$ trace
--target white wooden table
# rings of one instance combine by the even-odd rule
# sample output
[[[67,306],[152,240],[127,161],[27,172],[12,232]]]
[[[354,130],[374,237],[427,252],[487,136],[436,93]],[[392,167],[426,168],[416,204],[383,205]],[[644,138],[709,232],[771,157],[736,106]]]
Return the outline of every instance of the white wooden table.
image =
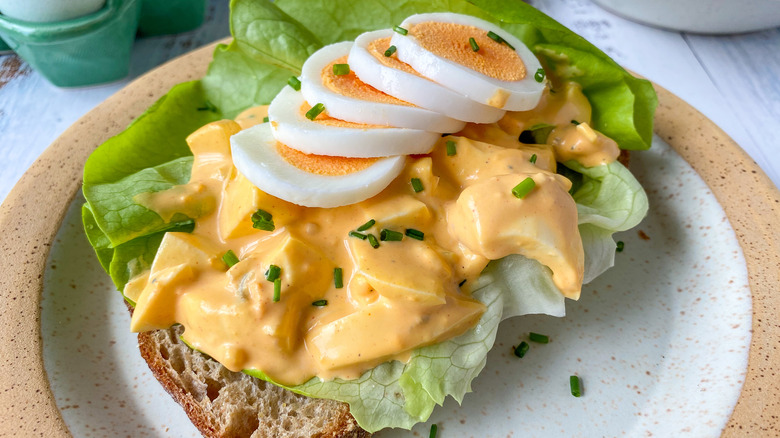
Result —
[[[662,30],[637,24],[604,11],[588,0],[532,0],[531,3],[589,40],[626,67],[672,91],[709,117],[741,145],[764,170],[776,185],[780,187],[780,47],[780,29],[733,36],[700,36]],[[21,175],[52,141],[81,116],[136,77],[171,58],[228,35],[228,0],[210,0],[205,24],[195,31],[179,35],[138,39],[134,45],[129,78],[109,85],[75,89],[61,89],[54,87],[14,55],[0,56],[0,201],[4,199]]]

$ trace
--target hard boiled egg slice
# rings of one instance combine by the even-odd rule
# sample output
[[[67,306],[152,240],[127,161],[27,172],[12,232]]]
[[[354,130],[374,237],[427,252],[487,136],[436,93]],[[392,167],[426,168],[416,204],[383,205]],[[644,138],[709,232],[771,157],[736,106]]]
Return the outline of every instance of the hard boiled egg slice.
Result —
[[[543,77],[536,75],[542,66],[532,53],[520,40],[493,24],[471,16],[449,13],[414,14],[403,21],[400,27],[406,31],[405,35],[395,32],[390,43],[396,46],[398,58],[423,75],[478,102],[498,108],[514,111],[522,111],[534,108],[538,103],[545,86]],[[497,37],[498,42],[488,36],[489,31]]]
[[[462,121],[477,123],[494,123],[503,117],[505,110],[482,104],[470,99],[463,94],[445,87],[421,75],[410,66],[399,60],[396,53],[390,48],[393,31],[387,29],[364,33],[357,38],[349,53],[348,63],[362,81],[373,87],[399,99]]]
[[[279,142],[304,153],[320,155],[366,158],[428,153],[440,137],[439,133],[417,129],[388,127],[381,125],[372,125],[349,122],[333,118],[327,114],[328,108],[311,120],[307,118],[306,114],[316,102],[309,105],[301,93],[287,86],[275,97],[269,107],[268,116],[272,127],[273,135]]]
[[[345,67],[348,62],[347,57],[353,44],[352,42],[341,42],[324,47],[310,56],[303,65],[301,79],[301,91],[306,101],[312,103],[323,103],[331,117],[352,122],[418,129],[442,133],[456,132],[462,129],[465,123],[436,112],[425,109],[387,94],[362,81],[351,68]]]
[[[381,192],[403,169],[406,157],[400,156],[385,158],[349,158],[330,156],[307,155],[280,143],[274,138],[269,122],[240,131],[231,137],[230,141],[233,160],[236,167],[247,179],[264,192],[289,202],[308,207],[320,207],[331,208],[360,202]]]

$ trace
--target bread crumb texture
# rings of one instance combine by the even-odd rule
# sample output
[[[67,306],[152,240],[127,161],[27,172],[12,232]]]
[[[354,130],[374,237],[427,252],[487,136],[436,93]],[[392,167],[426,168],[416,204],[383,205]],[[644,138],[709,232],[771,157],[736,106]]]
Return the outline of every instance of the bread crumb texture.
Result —
[[[347,437],[370,437],[369,433],[361,429],[349,413],[348,405],[333,400],[315,399],[299,395],[243,373],[230,371],[208,356],[192,350],[179,339],[183,329],[180,325],[169,329],[140,333],[138,337],[141,353],[155,376],[178,403],[182,405],[190,419],[205,437],[272,437],[295,438],[313,437],[324,438]]]

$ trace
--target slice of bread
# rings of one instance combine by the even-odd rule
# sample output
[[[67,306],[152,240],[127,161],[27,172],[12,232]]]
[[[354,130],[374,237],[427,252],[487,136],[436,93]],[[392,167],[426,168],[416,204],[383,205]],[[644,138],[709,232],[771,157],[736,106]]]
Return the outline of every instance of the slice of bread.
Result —
[[[371,437],[369,433],[360,428],[350,414],[347,404],[331,400],[308,398],[239,372],[231,372],[213,359],[189,348],[180,338],[183,328],[179,325],[169,329],[139,333],[138,338],[140,351],[154,375],[177,402],[181,405],[192,422],[205,437],[265,437],[300,438],[308,437],[329,438],[343,437],[348,438]]]

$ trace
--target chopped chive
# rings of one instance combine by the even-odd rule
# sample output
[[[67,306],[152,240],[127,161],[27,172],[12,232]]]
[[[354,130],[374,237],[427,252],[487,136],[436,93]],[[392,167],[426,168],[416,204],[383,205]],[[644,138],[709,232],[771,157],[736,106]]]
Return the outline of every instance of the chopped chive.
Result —
[[[362,240],[366,240],[368,235],[354,231],[350,231],[349,234],[350,237],[354,237],[358,238]]]
[[[313,121],[317,116],[325,110],[325,107],[323,103],[317,103],[307,111],[305,115],[308,119]]]
[[[581,386],[581,382],[579,377],[575,375],[571,375],[573,376],[570,376],[570,384],[571,394],[575,397],[579,397],[582,395]]]
[[[403,234],[399,232],[387,229],[382,229],[380,233],[380,240],[385,241],[401,241],[403,238]]]
[[[253,224],[253,228],[262,230],[267,231],[273,231],[275,228],[271,213],[261,209],[259,209],[251,215],[251,220]]]
[[[323,307],[327,305],[327,300],[323,299],[319,300],[317,300],[313,302],[312,303],[313,306],[318,307]]]
[[[334,284],[337,289],[343,288],[343,272],[342,268],[336,267],[338,268],[334,268]]]
[[[333,67],[333,73],[336,75],[346,75],[350,73],[350,68],[348,64],[334,64]]]
[[[579,121],[575,120],[571,120],[571,123],[575,125],[579,125],[580,123]]]
[[[373,226],[376,222],[374,219],[371,219],[365,223],[359,227],[358,226],[357,231],[363,231],[367,230]]]
[[[470,37],[469,39],[469,43],[472,49],[472,51],[476,52],[479,51],[479,47],[476,41],[473,37]]]
[[[299,79],[295,76],[291,76],[287,81],[290,86],[296,91],[300,91],[301,87],[301,83]]]
[[[421,231],[414,229],[406,229],[405,232],[406,236],[418,240],[423,240],[424,238],[424,233]]]
[[[499,35],[491,31],[488,31],[487,36],[493,40],[500,44],[502,43],[507,45],[510,49],[515,50],[515,48]]]
[[[278,278],[273,281],[274,285],[274,289],[273,300],[274,302],[278,302],[280,300],[281,284],[281,280],[282,279]]]
[[[621,252],[625,249],[624,248],[625,245],[623,241],[620,241],[616,242],[616,252]]]
[[[530,341],[538,343],[546,344],[549,343],[549,336],[532,332],[531,332],[530,331],[529,336]]]
[[[539,68],[536,72],[534,76],[534,79],[538,82],[540,83],[544,81],[546,74],[544,70],[545,69]]]
[[[461,281],[458,285],[458,287],[461,287],[466,283],[467,279],[465,279]]]
[[[414,191],[416,193],[422,192],[424,188],[420,179],[418,178],[411,178],[411,184]]]
[[[535,182],[531,177],[527,177],[512,189],[512,193],[517,199],[522,199],[526,196],[533,190],[535,186]]]
[[[222,257],[222,260],[229,268],[233,266],[239,262],[238,258],[232,250],[228,250]]]
[[[438,429],[437,424],[432,424],[430,430],[429,438],[436,438]]]
[[[408,30],[399,26],[394,26],[393,29],[393,31],[397,33],[402,35],[406,35],[408,34]]]
[[[518,346],[514,348],[514,354],[519,358],[523,358],[525,354],[526,354],[530,347],[529,344],[524,341],[522,341]]]
[[[535,154],[533,154],[530,159],[529,161],[533,164],[535,164],[537,161],[537,155]]]
[[[272,264],[269,267],[266,271],[265,274],[267,281],[272,282],[276,280],[280,277],[281,270],[280,267]]]
[[[389,57],[393,55],[396,51],[397,50],[396,46],[392,45],[384,52],[384,56],[387,57]]]
[[[379,242],[373,234],[368,234],[367,237],[369,244],[375,249],[379,247],[380,246]]]
[[[263,118],[263,123],[265,123],[269,122],[269,117],[267,116]]]
[[[446,142],[446,155],[448,156],[452,156],[456,155],[456,145],[454,141],[450,140]]]

